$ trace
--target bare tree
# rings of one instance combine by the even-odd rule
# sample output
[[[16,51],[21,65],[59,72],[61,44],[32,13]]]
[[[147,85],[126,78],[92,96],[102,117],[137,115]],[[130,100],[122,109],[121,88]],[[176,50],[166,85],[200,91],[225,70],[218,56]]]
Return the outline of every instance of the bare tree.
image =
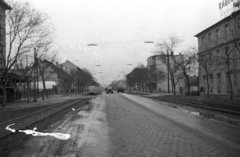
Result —
[[[10,76],[9,75],[11,69],[13,69],[16,63],[19,56],[28,53],[38,44],[44,39],[48,38],[50,34],[49,25],[46,20],[50,19],[44,14],[38,11],[29,4],[30,3],[11,0],[7,3],[11,5],[12,9],[11,11],[7,11],[6,18],[6,36],[7,42],[6,49],[7,47],[6,56],[2,52],[1,54],[4,61],[4,67],[2,80],[3,96],[3,106],[7,105],[6,104],[6,99],[7,95],[6,92],[7,80]]]
[[[37,68],[38,68],[41,79],[43,86],[42,96],[42,100],[44,100],[44,92],[46,96],[48,99],[48,94],[46,89],[46,85],[45,81],[51,77],[54,72],[55,74],[55,65],[53,63],[57,62],[57,56],[58,52],[54,51],[52,51],[49,49],[50,43],[47,44],[40,47],[41,49],[38,50],[40,56],[38,57],[37,58]]]
[[[220,52],[217,53],[219,54],[215,54],[209,53],[207,55],[205,54],[199,54],[198,58],[198,62],[200,67],[200,71],[202,68],[205,74],[204,79],[205,77],[206,81],[207,84],[205,88],[207,89],[207,97],[209,97],[210,86],[209,83],[209,77],[213,75],[214,72],[218,70],[221,65],[221,61],[220,61],[221,59],[219,55]]]
[[[151,93],[153,90],[153,88],[151,84],[154,82],[157,82],[162,81],[166,79],[166,73],[161,69],[153,69],[145,67],[143,64],[139,64],[138,66],[133,69],[130,73],[126,75],[126,82],[128,86],[128,87],[137,88],[137,92],[140,87],[142,91],[143,91],[148,88],[148,89]],[[146,87],[147,86],[149,87]]]
[[[156,45],[157,49],[158,47],[157,53],[161,55],[161,59],[162,63],[166,66],[168,74],[167,75],[169,76],[170,74],[170,78],[168,77],[168,82],[169,80],[170,79],[172,87],[172,90],[175,95],[176,93],[176,86],[179,81],[180,80],[182,76],[181,73],[179,73],[180,68],[179,65],[174,63],[175,60],[178,60],[174,54],[175,50],[177,49],[179,45],[182,41],[183,40],[175,36],[169,36],[168,38],[164,39],[163,39],[158,43]]]
[[[240,25],[238,17],[237,18],[235,14],[233,14],[228,18],[232,18],[232,19],[229,23],[224,26],[224,32],[215,40],[209,40],[208,44],[204,43],[203,42],[205,48],[209,48],[210,49],[214,47],[217,47],[217,52],[214,57],[214,52],[205,51],[207,52],[207,54],[201,53],[199,57],[199,63],[205,71],[206,75],[208,94],[209,96],[209,77],[212,77],[212,74],[216,71],[221,71],[225,73],[226,73],[226,79],[227,77],[226,84],[227,82],[226,89],[229,94],[229,98],[233,100],[234,90],[233,92],[234,87],[237,83],[236,82],[236,77],[238,69],[237,62],[238,62],[237,58],[240,54]],[[214,59],[215,57],[215,61],[214,63]]]
[[[178,55],[181,57],[177,59],[177,57],[173,56],[173,53],[171,53],[171,57],[174,62],[174,64],[177,64],[180,70],[181,70],[184,77],[186,81],[187,85],[187,93],[190,94],[190,85],[189,76],[193,71],[195,68],[197,64],[197,48],[195,47],[189,47],[187,50],[183,51],[183,55]]]

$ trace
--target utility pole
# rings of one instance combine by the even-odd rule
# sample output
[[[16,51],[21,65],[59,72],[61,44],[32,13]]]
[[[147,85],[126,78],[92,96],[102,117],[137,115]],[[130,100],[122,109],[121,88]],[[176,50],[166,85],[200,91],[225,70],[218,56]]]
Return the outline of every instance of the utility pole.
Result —
[[[33,102],[37,102],[37,98],[36,87],[36,81],[37,75],[36,77],[37,73],[37,51],[35,47],[34,49],[34,95]]]
[[[37,78],[37,93],[39,99],[39,69],[38,71],[39,67],[39,64],[37,56],[36,59],[36,64]],[[42,92],[43,92],[43,91],[42,90]]]
[[[170,90],[170,86],[169,82],[170,84],[169,79],[169,65],[170,67],[169,58],[169,52],[167,48],[167,69],[168,75],[167,73],[168,77],[167,79],[168,81],[168,93],[170,93],[169,88]]]

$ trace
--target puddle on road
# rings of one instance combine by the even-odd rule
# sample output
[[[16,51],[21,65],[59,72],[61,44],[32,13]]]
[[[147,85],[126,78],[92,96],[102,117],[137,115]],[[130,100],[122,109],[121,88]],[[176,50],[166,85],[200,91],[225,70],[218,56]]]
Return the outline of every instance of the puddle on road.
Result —
[[[199,117],[200,113],[199,112],[193,111],[189,111],[187,112],[195,115],[198,115]]]
[[[219,113],[212,111],[203,110],[189,107],[190,106],[181,106],[170,104],[164,103],[160,103],[163,105],[165,105],[174,109],[181,110],[183,110],[188,113],[195,115],[197,117],[205,118],[207,119],[219,121],[229,124],[235,125],[236,126],[240,126],[240,117],[238,116],[231,115],[222,113]]]
[[[220,121],[228,124],[231,124],[236,126],[240,126],[240,117],[230,117],[233,115],[228,116],[230,115],[223,115],[225,114],[211,112],[198,110],[197,111],[193,109],[191,110],[185,108],[184,110],[189,113],[197,116],[200,117],[208,119]]]

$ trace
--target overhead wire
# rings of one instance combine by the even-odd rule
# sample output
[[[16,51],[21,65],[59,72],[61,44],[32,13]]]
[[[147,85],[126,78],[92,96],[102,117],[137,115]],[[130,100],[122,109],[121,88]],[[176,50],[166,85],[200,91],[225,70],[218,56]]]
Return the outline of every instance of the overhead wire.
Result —
[[[69,53],[58,44],[53,40],[51,41],[57,46],[64,52],[70,56],[70,57],[74,59],[75,63],[76,62],[80,65],[82,64],[80,63],[79,62],[79,61],[75,59],[72,55],[69,54],[71,53]]]

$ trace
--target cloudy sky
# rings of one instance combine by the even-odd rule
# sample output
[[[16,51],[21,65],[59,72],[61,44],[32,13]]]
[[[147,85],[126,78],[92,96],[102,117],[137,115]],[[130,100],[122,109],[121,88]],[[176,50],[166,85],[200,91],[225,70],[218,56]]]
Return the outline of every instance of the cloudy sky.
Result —
[[[221,19],[221,13],[219,9],[219,4],[222,0],[173,0],[169,1],[165,0],[68,0],[29,0],[35,7],[51,16],[51,22],[54,26],[56,30],[53,38],[56,49],[59,50],[59,57],[62,61],[69,60],[81,68],[86,68],[91,71],[101,84],[108,84],[115,79],[121,79],[135,67],[138,63],[142,63],[146,65],[146,60],[149,56],[153,55],[152,51],[156,49],[155,44],[144,44],[144,41],[153,41],[156,43],[161,39],[173,35],[183,39],[184,41],[177,51],[181,52],[181,50],[193,45],[197,46],[197,39],[193,36]],[[93,43],[98,45],[93,47],[87,45]]]

